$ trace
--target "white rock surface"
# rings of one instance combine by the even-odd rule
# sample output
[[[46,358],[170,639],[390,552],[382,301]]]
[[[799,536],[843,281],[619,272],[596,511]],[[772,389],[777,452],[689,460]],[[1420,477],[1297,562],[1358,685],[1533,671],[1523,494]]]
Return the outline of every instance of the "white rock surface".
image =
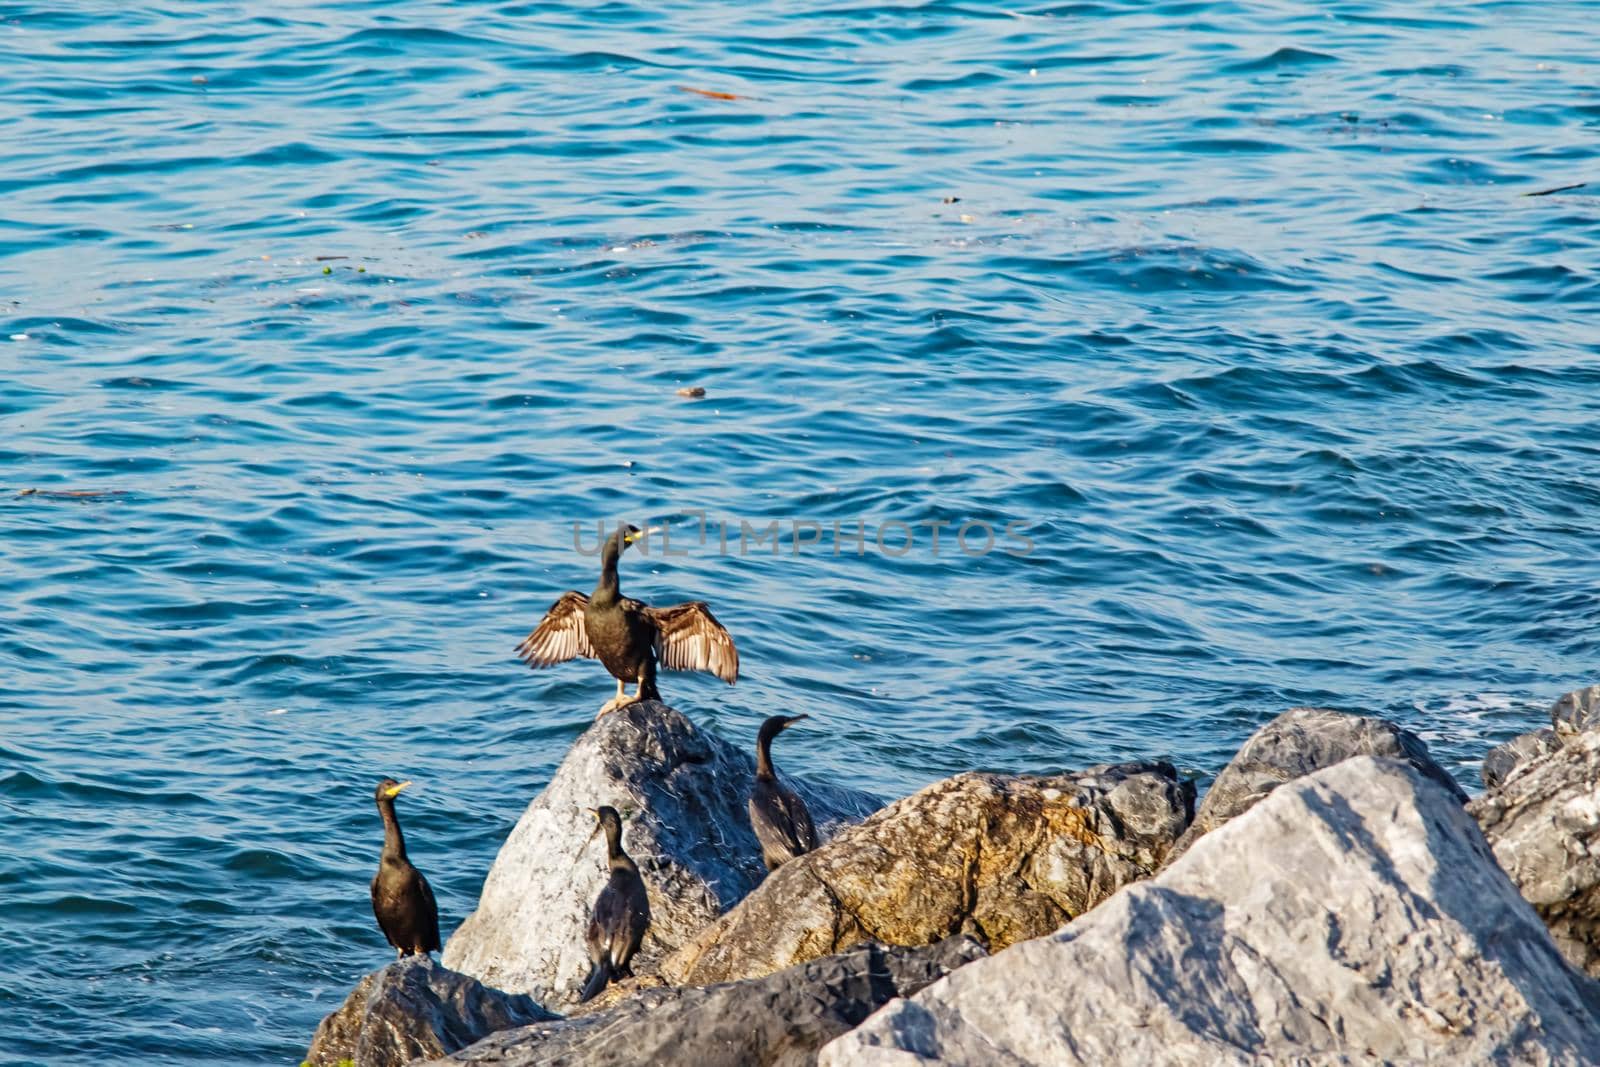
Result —
[[[895,1001],[822,1050],[821,1067],[928,1064],[1025,1065],[1409,1064],[1600,1064],[1600,986],[1566,965],[1538,917],[1496,864],[1481,834],[1456,797],[1406,764],[1362,756],[1283,785],[1246,813],[1208,834],[1156,879],[1130,887],[1052,936],[1027,941],[965,967],[907,1000]]]
[[[744,897],[766,874],[745,806],[754,779],[753,742],[741,747],[693,726],[682,714],[660,703],[646,701],[606,714],[576,740],[547,788],[533,800],[505,842],[486,879],[477,908],[445,944],[443,964],[505,992],[528,993],[555,1010],[561,1011],[590,969],[583,938],[593,900],[606,880],[604,840],[586,841],[595,823],[585,809],[609,803],[625,815],[623,845],[639,866],[651,899],[652,925],[633,967],[638,974],[651,974],[659,960]],[[823,836],[874,811],[876,798],[786,775],[787,782],[804,797]]]
[[[1455,795],[1460,804],[1468,799],[1448,773],[1432,759],[1425,742],[1414,734],[1384,719],[1319,708],[1301,707],[1288,710],[1256,730],[1217,777],[1206,794],[1193,821],[1167,860],[1169,866],[1201,837],[1242,814],[1283,784],[1357,756],[1372,756],[1405,761]]]
[[[1546,922],[1568,961],[1600,978],[1600,731],[1593,727],[1568,735],[1556,749],[1521,764],[1501,783],[1470,803],[1469,810],[1478,820],[1500,864]]]
[[[1550,710],[1551,725],[1519,736],[1493,749],[1486,755],[1482,770],[1482,777],[1486,787],[1492,791],[1501,787],[1517,774],[1567,745],[1582,740],[1587,734],[1600,730],[1600,684],[1569,692],[1556,701]]]

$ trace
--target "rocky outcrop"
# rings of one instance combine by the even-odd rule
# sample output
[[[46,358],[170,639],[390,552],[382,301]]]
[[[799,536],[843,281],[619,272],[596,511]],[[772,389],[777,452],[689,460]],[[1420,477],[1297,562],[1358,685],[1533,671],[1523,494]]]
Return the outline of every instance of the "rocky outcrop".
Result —
[[[1286,711],[1256,731],[1216,778],[1190,826],[1167,861],[1171,864],[1201,837],[1244,813],[1279,786],[1356,756],[1376,756],[1404,760],[1465,804],[1466,795],[1448,774],[1431,758],[1425,743],[1415,735],[1383,719],[1318,708],[1297,708]]]
[[[1526,733],[1490,751],[1481,768],[1486,791],[1470,805],[1500,863],[1543,918],[1568,961],[1600,978],[1600,792],[1600,689],[1600,684],[1568,692],[1550,708],[1551,726]]]
[[[1052,936],[1029,941],[957,971],[907,1000],[896,1001],[822,1050],[822,1067],[923,1064],[1052,1065],[1334,1063],[1600,1064],[1600,986],[1568,967],[1537,917],[1503,873],[1455,793],[1405,763],[1362,757],[1283,785],[1250,811],[1209,834],[1154,880],[1129,888]]]
[[[968,773],[943,781],[891,805],[812,852],[783,865],[739,905],[662,963],[661,972],[672,983],[697,985],[760,976],[871,940],[906,946],[926,945],[962,931],[983,938],[993,949],[1046,933],[1098,904],[1119,888],[1154,872],[1190,819],[1194,790],[1168,764],[1144,763],[1092,768],[1086,772],[1040,777]]]
[[[1492,790],[1500,786],[1521,769],[1558,750],[1565,744],[1590,731],[1600,729],[1600,684],[1569,692],[1557,700],[1550,710],[1551,725],[1519,736],[1491,750],[1485,758],[1481,773],[1486,787]]]
[[[341,1007],[325,1018],[318,1028],[304,1060],[315,1067],[352,1064],[356,1067],[399,1067],[420,1058],[430,1059],[453,1053],[494,1032],[554,1018],[527,996],[508,995],[488,988],[472,978],[444,968],[427,956],[411,956],[363,977]]]
[[[826,1042],[852,1028],[892,998],[907,996],[984,953],[972,939],[956,938],[937,945],[915,949],[860,946],[850,952],[808,962],[759,979],[704,988],[655,988],[640,992],[602,1013],[504,1032],[471,1047],[443,1063],[527,1067],[560,1063],[564,1067],[630,1067],[637,1064],[691,1064],[695,1067],[801,1067],[815,1062],[816,1051]]]
[[[1499,862],[1529,902],[1537,909],[1569,962],[1600,978],[1600,783],[1600,729],[1571,734],[1551,752],[1521,765],[1514,774],[1472,802],[1468,809],[1477,818]]]
[[[1572,735],[1600,728],[1600,685],[1594,685],[1565,694],[1551,709],[1552,728],[1560,735]]]
[[[1560,736],[1551,728],[1542,728],[1519,736],[1490,750],[1482,763],[1481,774],[1485,787],[1492,790],[1501,786],[1517,769],[1561,748]]]
[[[583,938],[593,900],[607,878],[603,843],[586,843],[594,824],[584,809],[607,803],[624,813],[624,845],[638,865],[650,895],[652,924],[633,967],[641,974],[651,973],[660,957],[682,945],[757,885],[765,873],[745,805],[754,780],[754,758],[745,750],[693,726],[683,715],[661,703],[633,704],[599,718],[574,744],[548,786],[530,805],[506,841],[486,878],[477,909],[446,943],[443,962],[500,989],[530,993],[551,1007],[564,1005],[590,969]],[[876,809],[877,802],[868,796],[787,776],[790,785],[805,798],[823,835]]]

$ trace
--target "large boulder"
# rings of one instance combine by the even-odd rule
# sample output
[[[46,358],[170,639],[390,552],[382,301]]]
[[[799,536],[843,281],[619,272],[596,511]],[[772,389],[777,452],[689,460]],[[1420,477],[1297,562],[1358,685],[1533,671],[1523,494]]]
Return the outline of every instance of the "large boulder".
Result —
[[[1600,684],[1567,693],[1554,704],[1551,710],[1552,727],[1560,735],[1572,735],[1600,728]]]
[[[1154,880],[1129,888],[1054,935],[1023,943],[961,969],[906,1000],[896,1001],[821,1051],[822,1067],[928,1064],[1005,1065],[1213,1065],[1401,1063],[1600,1064],[1600,986],[1568,966],[1534,913],[1500,869],[1456,794],[1403,762],[1361,757],[1283,785],[1245,815],[1210,833]]]
[[[765,872],[745,804],[754,782],[754,759],[747,750],[694,727],[681,713],[655,701],[629,705],[600,717],[573,745],[548,786],[530,804],[501,849],[487,877],[477,907],[444,946],[444,963],[500,989],[529,993],[550,1006],[564,1005],[590,971],[583,938],[592,904],[607,878],[603,839],[588,840],[595,822],[584,809],[609,804],[624,814],[623,846],[637,863],[650,896],[652,924],[633,967],[641,974],[651,973],[660,957],[680,946],[757,886]],[[822,835],[872,812],[878,801],[863,794],[786,775],[790,785],[806,799]]]
[[[1468,810],[1477,818],[1499,862],[1528,901],[1538,910],[1569,962],[1600,978],[1600,729],[1571,734],[1555,750],[1520,766],[1515,773],[1471,803]]]
[[[442,967],[427,956],[410,956],[363,977],[341,1007],[325,1018],[319,1026],[304,1060],[313,1067],[336,1067],[347,1063],[357,1067],[400,1067],[420,1058],[431,1059],[453,1053],[496,1031],[555,1018],[527,996],[510,995],[488,988],[474,979]]]
[[[1217,777],[1201,803],[1194,820],[1167,861],[1171,864],[1201,837],[1244,813],[1281,785],[1356,756],[1378,756],[1406,761],[1464,803],[1468,799],[1452,777],[1431,758],[1426,743],[1414,734],[1386,720],[1325,709],[1301,707],[1288,710],[1258,729]]]
[[[633,995],[604,1012],[554,1023],[545,1023],[497,1034],[461,1052],[444,1063],[528,1067],[558,1063],[565,1067],[629,1067],[636,1064],[693,1064],[697,1067],[804,1067],[813,1063],[819,1047],[855,1026],[892,998],[907,996],[984,953],[972,939],[956,938],[933,946],[911,949],[868,945],[797,966],[762,978],[704,988],[653,988]]]
[[[892,805],[813,851],[782,866],[743,902],[662,963],[661,974],[673,983],[698,985],[759,976],[871,940],[910,946],[929,944],[962,931],[983,938],[993,949],[1047,933],[1157,868],[1191,816],[1194,790],[1167,764],[1141,762],[1045,777],[968,773],[935,784]]]

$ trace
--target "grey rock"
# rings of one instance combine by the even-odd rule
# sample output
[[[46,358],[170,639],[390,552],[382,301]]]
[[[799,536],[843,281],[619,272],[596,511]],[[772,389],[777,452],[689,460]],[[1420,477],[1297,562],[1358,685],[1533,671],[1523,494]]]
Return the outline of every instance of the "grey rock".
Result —
[[[1486,788],[1493,789],[1503,785],[1509,778],[1587,732],[1600,728],[1600,684],[1570,692],[1558,699],[1550,709],[1551,726],[1520,735],[1493,749],[1486,755],[1481,771]]]
[[[1503,869],[1543,918],[1569,962],[1600,978],[1600,729],[1573,734],[1553,752],[1520,767],[1516,773],[1469,804]]]
[[[1518,770],[1561,747],[1560,735],[1550,728],[1541,728],[1535,731],[1521,735],[1490,750],[1486,755],[1481,768],[1481,775],[1486,788],[1493,789],[1498,788]]]
[[[1552,726],[1558,734],[1571,735],[1594,729],[1600,725],[1600,685],[1595,685],[1570,692],[1559,699],[1551,709]]]
[[[1252,810],[1209,834],[1154,880],[1130,887],[1054,935],[1022,943],[961,969],[906,1000],[895,1001],[821,1051],[821,1067],[958,1064],[1010,1067],[1125,1064],[1206,1065],[1433,1063],[1437,1064],[1600,1064],[1600,986],[1567,966],[1535,914],[1498,866],[1458,796],[1403,762],[1358,757],[1279,787]]]
[[[1364,755],[1399,759],[1409,763],[1465,803],[1467,797],[1450,775],[1431,758],[1425,742],[1410,732],[1384,719],[1316,708],[1295,708],[1283,713],[1257,730],[1218,776],[1201,803],[1194,820],[1167,861],[1173,862],[1203,836],[1247,811],[1280,785],[1348,759]]]
[[[625,814],[623,844],[638,865],[650,897],[652,924],[633,966],[640,975],[651,974],[661,956],[677,948],[745,896],[765,875],[758,844],[749,826],[746,801],[754,782],[753,735],[748,746],[737,746],[694,726],[682,714],[658,702],[627,705],[600,718],[576,740],[546,789],[533,800],[505,842],[486,879],[477,908],[448,941],[442,954],[445,964],[503,990],[530,993],[549,1006],[566,1005],[590,970],[583,937],[593,902],[607,877],[603,840],[589,840],[594,822],[584,809],[609,804]],[[787,782],[805,799],[823,836],[877,808],[877,800],[866,795],[785,775]]]
[[[1167,764],[1139,762],[1053,776],[1012,776],[971,773],[944,780],[891,805],[812,852],[784,864],[739,905],[661,963],[661,973],[670,983],[698,985],[759,976],[871,940],[909,946],[930,944],[958,932],[974,933],[995,949],[1048,932],[1095,906],[1123,886],[1154,872],[1192,815],[1193,789]]]
[[[411,956],[363,977],[341,1007],[321,1022],[304,1060],[316,1067],[328,1067],[347,1062],[357,1067],[399,1067],[420,1058],[433,1058],[453,1053],[496,1031],[554,1018],[527,996],[508,995],[486,987],[474,979],[442,967],[427,956]]]
[[[915,949],[870,945],[813,961],[762,978],[704,988],[654,988],[635,994],[607,1011],[565,1021],[540,1024],[496,1034],[439,1064],[470,1064],[499,1067],[532,1067],[559,1063],[565,1067],[649,1064],[692,1064],[696,1067],[800,1067],[814,1063],[818,1048],[857,1025],[889,1000],[912,994],[960,966],[982,957],[983,949],[970,938],[954,938],[937,945]]]

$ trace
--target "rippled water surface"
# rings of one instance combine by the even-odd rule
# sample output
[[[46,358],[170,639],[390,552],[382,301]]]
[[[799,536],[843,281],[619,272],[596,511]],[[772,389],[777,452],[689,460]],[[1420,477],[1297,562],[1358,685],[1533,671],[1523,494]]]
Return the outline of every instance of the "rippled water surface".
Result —
[[[895,795],[962,768],[1051,769],[1156,754],[1208,776],[1258,723],[1297,702],[1378,711],[1419,730],[1466,783],[1487,745],[1538,723],[1550,699],[1597,674],[1600,486],[1600,3],[872,3],[162,3],[0,3],[0,722],[0,1056],[25,1062],[289,1063],[356,976],[389,958],[366,900],[380,835],[370,787],[386,773],[424,784],[406,808],[413,855],[436,885],[446,929],[466,914],[505,831],[613,686],[594,663],[530,674],[510,650],[559,591],[592,585],[595,560],[573,550],[573,521],[674,519],[674,556],[628,554],[624,588],[657,601],[704,596],[739,640],[745,672],[733,690],[706,676],[665,676],[666,695],[704,726],[745,739],[763,715],[794,706],[814,715],[782,748],[786,765]],[[738,540],[777,519],[782,546]]]

